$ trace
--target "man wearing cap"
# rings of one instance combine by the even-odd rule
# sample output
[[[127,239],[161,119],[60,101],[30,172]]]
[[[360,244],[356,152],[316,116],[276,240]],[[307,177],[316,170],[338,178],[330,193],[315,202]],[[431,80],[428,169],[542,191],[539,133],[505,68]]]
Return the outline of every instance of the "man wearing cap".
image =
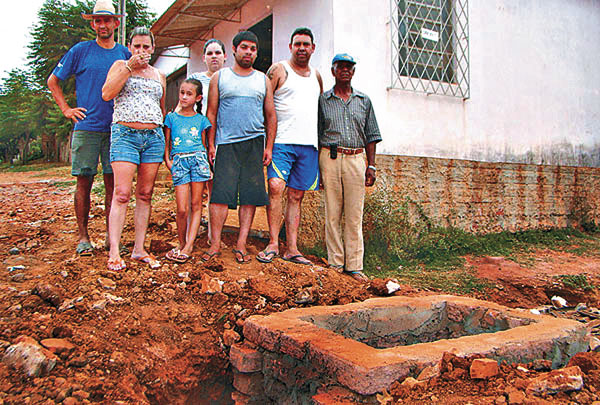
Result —
[[[360,281],[369,280],[363,272],[363,257],[364,249],[362,229],[362,219],[364,204],[365,186],[369,187],[374,184],[376,177],[375,156],[377,143],[382,140],[371,101],[368,96],[352,88],[351,81],[355,71],[356,61],[349,54],[338,54],[333,58],[331,71],[335,79],[334,87],[320,96],[318,106],[319,165],[321,172],[321,179],[325,193],[325,236],[330,266],[340,269]],[[344,214],[344,230],[341,232],[342,216]]]
[[[79,237],[76,252],[81,256],[92,256],[93,249],[88,232],[88,222],[90,206],[90,195],[94,178],[97,173],[98,160],[101,159],[105,189],[105,212],[108,230],[108,220],[114,185],[112,170],[109,159],[110,129],[113,110],[113,101],[103,101],[101,91],[109,69],[116,60],[129,59],[131,55],[127,48],[114,42],[114,31],[119,25],[119,16],[115,12],[115,8],[110,0],[97,0],[92,14],[82,14],[83,19],[90,20],[90,25],[96,33],[96,40],[81,42],[73,46],[62,58],[48,79],[47,84],[55,101],[65,117],[71,120],[75,123],[71,143],[72,175],[77,177],[77,183],[74,201]],[[77,107],[72,107],[67,104],[59,82],[66,79],[75,74],[76,84]]]
[[[323,90],[322,80],[318,71],[308,64],[315,49],[314,39],[311,29],[302,26],[292,33],[289,46],[291,58],[271,66],[267,73],[274,91],[273,99],[277,116],[277,133],[273,150],[272,162],[267,169],[270,203],[267,209],[270,239],[267,247],[256,256],[259,262],[270,263],[279,253],[279,237],[282,215],[282,197],[287,185],[287,203],[285,217],[287,247],[282,259],[299,264],[309,265],[312,263],[300,253],[297,246],[297,236],[301,212],[301,204],[305,191],[318,190],[319,182],[317,120],[317,112],[318,99]]]

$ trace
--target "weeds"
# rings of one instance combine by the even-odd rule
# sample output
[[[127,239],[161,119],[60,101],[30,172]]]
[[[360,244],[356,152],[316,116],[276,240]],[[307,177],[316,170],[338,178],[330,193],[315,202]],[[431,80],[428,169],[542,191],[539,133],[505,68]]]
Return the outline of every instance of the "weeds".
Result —
[[[577,274],[575,275],[561,275],[554,277],[561,281],[565,287],[587,291],[594,289],[596,287],[590,283],[586,275],[584,274]]]
[[[575,240],[582,243],[596,239],[573,228],[542,230],[531,230],[513,233],[505,232],[483,235],[475,235],[454,227],[445,228],[434,226],[417,204],[407,199],[400,201],[395,200],[391,193],[377,191],[367,196],[365,203],[364,227],[365,241],[365,270],[370,275],[395,277],[410,284],[432,288],[440,288],[446,291],[464,293],[483,290],[488,283],[478,279],[468,270],[463,269],[465,255],[518,257],[534,248],[558,248],[572,246]]]
[[[66,181],[59,181],[53,182],[49,185],[59,188],[68,188],[76,185],[76,181],[74,180],[68,180]]]

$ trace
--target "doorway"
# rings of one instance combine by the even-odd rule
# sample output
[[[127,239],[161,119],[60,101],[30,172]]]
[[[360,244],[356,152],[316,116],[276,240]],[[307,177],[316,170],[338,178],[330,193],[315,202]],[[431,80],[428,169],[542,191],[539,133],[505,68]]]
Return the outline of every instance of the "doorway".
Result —
[[[269,68],[272,64],[272,47],[273,17],[272,14],[251,27],[248,30],[256,34],[259,40],[258,48],[259,47],[257,58],[253,66],[257,70],[266,73]]]

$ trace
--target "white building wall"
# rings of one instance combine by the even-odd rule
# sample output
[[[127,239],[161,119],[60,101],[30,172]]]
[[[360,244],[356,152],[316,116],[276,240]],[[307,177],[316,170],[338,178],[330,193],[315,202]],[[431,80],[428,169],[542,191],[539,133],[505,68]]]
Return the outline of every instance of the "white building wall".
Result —
[[[311,63],[321,71],[326,90],[333,85],[329,62],[335,53],[348,52],[358,60],[353,86],[371,96],[383,137],[377,151],[392,154],[497,161],[600,166],[600,47],[600,1],[594,0],[470,0],[469,5],[470,64],[470,98],[466,100],[446,96],[430,95],[389,88],[391,80],[390,0],[251,0],[242,9],[241,24],[224,22],[215,27],[214,35],[227,45],[227,66],[232,66],[231,39],[241,29],[246,29],[273,13],[273,62],[289,58],[289,35],[297,26],[308,26],[313,30],[317,47]],[[198,42],[190,48],[189,73],[206,70],[202,55],[202,43]]]
[[[335,52],[348,51],[358,60],[354,86],[372,97],[384,139],[377,150],[394,154],[496,161],[517,161],[554,164],[600,165],[598,147],[600,137],[600,57],[600,2],[592,0],[503,0],[469,1],[470,67],[471,98],[464,100],[444,96],[428,95],[387,88],[391,84],[390,6],[388,0],[355,0],[350,8],[347,0],[333,0]]]

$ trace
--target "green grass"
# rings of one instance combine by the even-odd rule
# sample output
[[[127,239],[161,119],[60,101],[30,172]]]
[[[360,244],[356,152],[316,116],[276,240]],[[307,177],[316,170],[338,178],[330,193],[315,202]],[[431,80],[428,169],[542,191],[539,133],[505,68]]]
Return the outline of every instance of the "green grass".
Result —
[[[475,291],[482,291],[488,286],[487,282],[478,279],[469,270],[464,268],[464,256],[504,256],[525,265],[533,265],[533,259],[526,254],[539,248],[570,250],[579,254],[600,254],[600,241],[595,236],[570,228],[525,231],[513,233],[505,232],[481,235],[473,234],[454,227],[445,228],[434,226],[418,205],[408,200],[398,202],[388,193],[376,192],[367,196],[365,203],[364,228],[365,232],[365,272],[370,275],[381,277],[394,277],[413,286],[431,288],[456,293],[467,293]]]
[[[50,185],[59,188],[68,188],[76,185],[76,180],[68,180],[64,181],[57,181],[50,183]]]
[[[580,289],[585,291],[589,291],[597,287],[590,282],[585,274],[577,274],[575,275],[561,275],[554,277],[561,281],[565,287],[576,289]]]
[[[20,164],[14,164],[2,163],[0,166],[0,172],[37,172],[51,169],[64,166],[64,163],[39,163],[22,165]]]

